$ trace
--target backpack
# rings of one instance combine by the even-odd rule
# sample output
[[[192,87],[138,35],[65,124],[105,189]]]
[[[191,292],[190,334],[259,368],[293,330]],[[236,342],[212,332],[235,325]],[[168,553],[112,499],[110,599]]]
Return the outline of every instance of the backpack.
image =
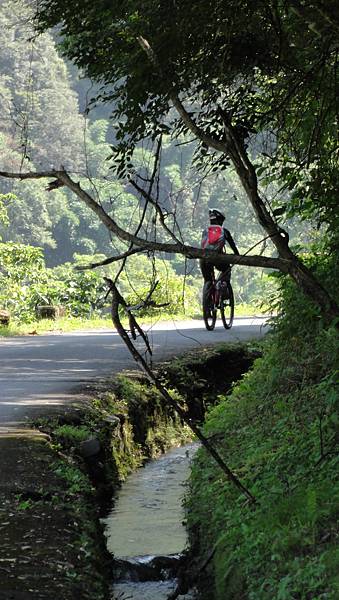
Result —
[[[210,225],[204,230],[202,240],[202,248],[205,249],[217,250],[221,251],[224,246],[225,242],[225,236],[223,228],[219,225]]]

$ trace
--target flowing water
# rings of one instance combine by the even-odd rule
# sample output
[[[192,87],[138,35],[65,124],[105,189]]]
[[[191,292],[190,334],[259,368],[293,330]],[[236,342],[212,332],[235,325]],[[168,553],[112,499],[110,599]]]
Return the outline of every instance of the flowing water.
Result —
[[[162,570],[163,580],[157,581],[135,581],[139,576],[135,574],[133,566],[152,564],[153,557],[174,555],[182,552],[186,545],[186,533],[183,523],[183,515],[182,501],[185,491],[185,483],[189,474],[190,461],[199,445],[192,444],[179,448],[173,449],[156,460],[150,462],[130,476],[124,484],[115,501],[114,507],[109,517],[105,519],[108,550],[117,558],[130,565],[132,569],[120,574],[120,580],[114,584],[112,600],[166,600],[171,592],[175,589],[176,583],[175,579],[167,579],[166,570]],[[180,600],[189,599],[193,597],[187,594],[179,596]]]

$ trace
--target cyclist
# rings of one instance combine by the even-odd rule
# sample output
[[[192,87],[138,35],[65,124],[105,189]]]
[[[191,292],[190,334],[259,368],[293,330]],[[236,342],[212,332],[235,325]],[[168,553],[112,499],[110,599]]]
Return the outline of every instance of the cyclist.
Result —
[[[212,207],[209,211],[209,215],[210,225],[203,230],[201,245],[203,249],[212,249],[220,253],[224,253],[226,243],[228,243],[235,255],[239,255],[239,252],[235,243],[229,231],[223,227],[225,216],[218,210]],[[231,267],[228,265],[222,266],[218,266],[212,262],[208,262],[204,259],[200,259],[200,267],[204,280],[204,291],[206,291],[211,284],[214,278],[214,268],[217,268],[221,273],[220,280],[230,282],[231,274]]]

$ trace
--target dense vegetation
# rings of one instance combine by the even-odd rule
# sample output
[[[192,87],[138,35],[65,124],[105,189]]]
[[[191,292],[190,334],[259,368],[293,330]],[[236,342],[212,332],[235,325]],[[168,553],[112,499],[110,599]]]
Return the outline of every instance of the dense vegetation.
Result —
[[[258,500],[254,508],[222,475],[211,459],[201,450],[193,470],[187,513],[193,548],[203,562],[214,548],[208,579],[201,582],[203,600],[246,599],[259,600],[336,599],[339,593],[338,516],[339,504],[338,457],[338,338],[335,326],[325,329],[311,304],[305,303],[294,285],[281,280],[280,316],[274,320],[273,330],[263,346],[263,355],[229,396],[220,396],[220,402],[208,415],[204,431],[215,443],[227,462]],[[327,261],[316,265],[319,276],[330,285],[338,278],[338,265]]]
[[[336,230],[337,218],[335,192],[337,181],[337,114],[338,14],[332,1],[326,8],[320,0],[309,7],[300,2],[263,1],[253,4],[246,2],[222,2],[212,7],[208,0],[200,0],[189,5],[185,2],[161,3],[151,1],[107,4],[103,1],[90,8],[87,2],[79,2],[76,11],[65,0],[45,0],[37,3],[36,23],[41,32],[60,23],[65,54],[103,86],[97,99],[113,103],[113,116],[116,120],[116,142],[113,146],[111,158],[119,176],[134,178],[140,144],[150,140],[160,145],[163,133],[176,138],[184,133],[196,142],[195,165],[200,172],[221,172],[233,165],[258,221],[279,257],[275,268],[288,273],[307,296],[317,303],[328,320],[338,316],[339,308],[290,244],[289,236],[276,218],[284,214],[297,214],[304,218],[314,217],[332,233]],[[69,178],[55,172],[58,182],[66,184],[100,216],[110,231],[120,236],[122,232],[92,199],[90,205]],[[262,173],[279,184],[278,204],[274,211],[257,178]],[[142,247],[149,247],[149,240],[133,239],[124,233],[124,238]],[[152,249],[164,250],[156,241],[152,240]],[[182,254],[190,255],[191,250],[181,248]],[[153,187],[154,178],[148,177],[146,181]],[[252,264],[263,265],[259,257]],[[171,226],[176,231],[175,214]]]
[[[73,262],[50,268],[46,267],[41,248],[12,242],[0,243],[0,306],[10,311],[11,317],[20,323],[29,323],[39,318],[39,307],[52,306],[62,310],[65,316],[89,319],[101,316],[109,316],[109,301],[106,296],[107,289],[102,275],[115,276],[117,268],[103,268],[99,271],[87,270],[76,270],[76,266],[88,264],[88,256],[75,255]],[[154,297],[157,303],[168,305],[168,313],[172,315],[184,315],[193,316],[199,311],[198,290],[191,277],[176,274],[170,263],[152,263],[145,256],[130,261],[128,270],[124,271],[120,279],[120,284],[129,305],[137,305],[147,295],[154,270],[156,268],[158,285]],[[159,315],[159,311],[148,309],[146,315]]]
[[[95,192],[108,211],[113,213],[125,228],[136,227],[142,205],[127,181],[116,176],[107,160],[121,137],[122,123],[133,129],[135,117],[117,121],[122,109],[118,101],[113,121],[108,119],[111,106],[103,110],[100,106],[89,112],[86,119],[79,109],[87,110],[91,97],[99,94],[98,87],[61,58],[53,36],[48,31],[38,37],[32,36],[31,11],[24,3],[1,0],[0,4],[1,32],[0,64],[1,68],[1,104],[3,117],[0,123],[0,142],[2,146],[1,169],[7,170],[44,169],[62,164],[79,178],[84,187]],[[170,215],[174,214],[177,228],[184,242],[199,245],[200,233],[206,222],[207,207],[213,205],[226,212],[226,225],[233,233],[240,250],[243,254],[264,237],[249,208],[243,191],[232,170],[219,163],[215,156],[195,143],[188,144],[191,138],[180,125],[171,137],[170,121],[162,129],[161,177],[158,186],[161,202]],[[112,240],[100,223],[65,187],[59,187],[52,193],[46,191],[46,184],[39,181],[11,183],[1,180],[2,193],[14,192],[14,196],[8,206],[9,224],[1,228],[2,240],[42,247],[49,267],[72,261],[74,254],[117,253],[124,247],[118,239]],[[290,197],[291,184],[283,191],[278,189],[276,173],[265,162],[261,166],[270,185],[266,188],[266,202],[279,210],[285,210],[289,219],[299,212],[303,218],[316,213],[308,196],[307,208]],[[262,269],[234,269],[235,287],[238,301],[247,303],[265,294],[261,285],[265,279]],[[310,241],[318,235],[317,222],[311,221],[304,226],[289,220],[290,236],[299,249],[306,250]],[[133,165],[144,173],[146,166],[153,163],[155,149],[153,141],[145,140],[143,146],[137,143],[133,152]],[[178,275],[186,270],[194,276],[199,276],[195,262],[186,263],[182,258],[165,256]],[[73,58],[77,59],[75,36],[71,45],[64,41],[63,48]],[[255,157],[259,158],[260,141],[253,139],[251,145]],[[254,249],[272,253],[270,240]],[[131,12],[131,27],[141,27],[140,14],[134,20]],[[141,122],[135,130],[136,140],[144,135]],[[91,66],[83,64],[83,69],[96,76]],[[288,162],[285,171],[291,176],[292,165]],[[98,71],[106,65],[95,60]],[[137,70],[135,74],[138,80],[144,75]],[[148,8],[143,17],[152,18]],[[190,18],[190,13],[183,11],[183,18]],[[308,185],[305,178],[308,171],[304,169],[303,182]],[[153,114],[155,125],[160,115]],[[120,147],[122,162],[125,155]]]
[[[109,152],[108,135],[109,121],[92,118],[87,122],[79,112],[79,99],[84,107],[90,83],[87,79],[80,85],[76,72],[70,73],[68,66],[59,56],[52,36],[48,33],[31,43],[26,40],[33,33],[26,16],[30,15],[24,4],[1,2],[0,10],[1,28],[1,46],[0,53],[1,85],[0,102],[3,114],[0,125],[1,167],[15,169],[29,164],[37,169],[49,163],[63,164],[84,174],[87,170],[91,173],[93,184],[103,187],[101,177],[108,174],[106,159]],[[104,294],[102,272],[75,272],[74,266],[87,263],[94,259],[93,253],[106,252],[113,243],[88,211],[74,201],[65,190],[58,190],[51,196],[46,190],[46,183],[32,182],[12,184],[1,180],[0,226],[2,237],[0,244],[1,267],[0,276],[0,306],[10,310],[13,317],[23,323],[35,319],[37,306],[44,304],[63,305],[72,316],[90,317],[102,310]],[[183,267],[179,262],[176,273],[169,261],[159,264],[157,277],[160,281],[158,301],[171,303],[170,310],[173,314],[181,313],[190,305],[192,315],[197,308],[198,297],[189,277],[185,282],[181,274]],[[152,278],[152,265],[144,256],[131,262],[122,277],[122,286],[132,304],[138,302]],[[109,198],[111,193],[119,199],[118,211],[123,221],[129,221],[133,200],[128,189],[115,179],[109,189],[102,193]],[[178,158],[171,150],[166,162],[168,186],[181,189],[186,166],[177,164]],[[215,182],[207,196],[218,195],[218,190]],[[187,203],[193,202],[192,192],[187,191]],[[113,274],[114,270],[106,270],[104,274]],[[74,90],[80,90],[80,98]]]
[[[227,221],[242,254],[257,243],[256,252],[277,256],[279,294],[273,290],[273,307],[278,313],[260,359],[230,396],[222,396],[207,418],[206,433],[258,501],[251,507],[222,476],[208,456],[201,451],[193,472],[191,497],[188,503],[188,520],[195,552],[204,560],[214,550],[208,566],[211,578],[203,594],[204,600],[244,599],[255,600],[335,600],[339,594],[336,520],[339,506],[335,448],[337,420],[338,308],[338,209],[336,193],[338,181],[338,12],[334,0],[291,0],[162,2],[151,0],[76,2],[65,0],[37,0],[34,23],[42,35],[32,39],[31,11],[23,4],[1,1],[0,99],[3,117],[0,125],[1,171],[52,171],[56,179],[47,186],[33,179],[14,184],[2,183],[1,193],[7,194],[9,225],[3,212],[0,291],[2,304],[8,305],[18,297],[18,315],[28,319],[38,301],[65,303],[73,311],[93,311],[103,291],[100,274],[85,272],[74,274],[69,263],[77,251],[77,261],[88,263],[110,253],[117,255],[136,244],[144,253],[129,257],[118,283],[131,304],[144,297],[151,281],[161,279],[159,302],[169,300],[180,313],[186,272],[196,273],[188,252],[156,259],[155,250],[173,234],[181,244],[197,244],[209,205],[226,210]],[[57,174],[60,164],[77,180],[114,227],[107,231]],[[74,69],[60,57],[60,51],[94,81],[95,102],[109,105],[111,120],[102,107],[83,118],[77,105],[88,107],[87,79],[79,80]],[[235,285],[244,301],[258,294],[261,271],[248,273],[242,266]],[[49,28],[58,26],[62,37],[57,49]],[[188,301],[194,307],[194,282],[188,279]],[[44,249],[49,267],[45,267],[40,246]],[[136,194],[136,181],[146,196]],[[135,234],[132,242],[120,232]],[[294,218],[294,234],[288,231]],[[168,229],[160,228],[162,217]]]

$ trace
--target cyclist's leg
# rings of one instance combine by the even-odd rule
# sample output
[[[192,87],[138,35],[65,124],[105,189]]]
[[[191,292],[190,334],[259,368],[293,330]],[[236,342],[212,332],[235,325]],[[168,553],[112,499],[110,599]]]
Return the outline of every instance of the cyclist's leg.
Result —
[[[230,283],[231,277],[231,267],[229,266],[225,267],[227,268],[222,269],[220,274],[219,276],[219,280],[221,281],[225,281],[228,283]]]
[[[205,259],[200,259],[199,263],[202,275],[204,279],[204,288],[206,288],[210,286],[211,285],[214,278],[214,268],[212,264],[204,260]]]
[[[220,269],[219,268],[220,273],[218,277],[218,280],[223,283],[222,288],[222,298],[226,300],[229,296],[228,285],[226,287],[225,283],[230,284],[231,276],[231,267],[229,266],[224,267],[226,268]]]

